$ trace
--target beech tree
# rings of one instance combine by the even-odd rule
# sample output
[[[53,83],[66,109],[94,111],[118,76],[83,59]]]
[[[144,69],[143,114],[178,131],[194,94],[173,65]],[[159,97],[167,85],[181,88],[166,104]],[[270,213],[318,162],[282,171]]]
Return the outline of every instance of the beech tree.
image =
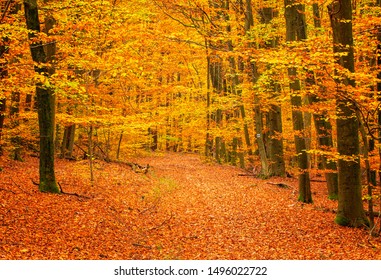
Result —
[[[7,66],[7,62],[5,58],[6,53],[7,53],[9,48],[8,39],[5,35],[1,35],[0,42],[0,81],[4,79],[8,74]],[[3,153],[2,140],[2,134],[3,130],[6,111],[6,98],[5,94],[2,89],[0,92],[0,157]],[[13,1],[9,0],[8,1],[0,3],[0,12],[1,10],[0,17],[0,24],[2,24],[5,18],[11,7],[12,2]]]
[[[55,119],[55,97],[54,92],[49,82],[49,78],[54,72],[52,65],[55,52],[55,41],[42,42],[36,38],[41,31],[40,24],[37,1],[35,0],[24,0],[25,17],[28,30],[29,28],[30,49],[33,60],[36,63],[34,68],[40,81],[36,83],[36,97],[38,109],[40,144],[39,172],[40,176],[39,187],[40,191],[47,192],[60,193],[60,189],[57,184],[55,174],[55,167],[54,157],[55,150],[54,141]],[[54,19],[49,16],[45,18],[45,31],[48,35],[49,30],[53,27]]]
[[[363,207],[362,200],[360,172],[359,127],[359,121],[356,114],[356,105],[351,101],[352,91],[355,86],[355,81],[351,73],[355,73],[354,63],[354,59],[352,23],[352,0],[333,1],[328,7],[333,35],[333,47],[334,53],[338,67],[336,73],[340,77],[336,79],[337,87],[336,102],[337,124],[337,149],[339,154],[338,165],[338,212],[335,221],[338,225],[357,227],[363,226],[368,224]],[[344,70],[350,71],[348,74]]]
[[[305,137],[305,126],[303,116],[303,112],[299,109],[302,105],[302,98],[300,92],[301,86],[300,81],[297,77],[297,69],[291,66],[288,70],[288,74],[290,79],[291,101],[293,108],[292,112],[293,126],[295,133],[295,140],[296,154],[299,170],[299,196],[298,200],[309,203],[311,203],[312,199],[310,185],[310,179],[308,170],[309,166],[306,141]],[[304,11],[305,11],[304,5],[300,4],[293,0],[284,0],[285,8],[286,30],[286,41],[290,42],[295,41],[301,41],[307,39],[306,23]]]

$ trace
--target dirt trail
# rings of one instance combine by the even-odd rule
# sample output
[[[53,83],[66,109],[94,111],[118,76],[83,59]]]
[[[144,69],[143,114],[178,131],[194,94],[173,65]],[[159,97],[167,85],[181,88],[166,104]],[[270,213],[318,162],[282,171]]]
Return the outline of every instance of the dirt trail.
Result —
[[[313,183],[314,204],[308,205],[297,202],[297,183],[295,179],[275,178],[268,180],[260,180],[253,177],[239,176],[243,171],[238,168],[206,163],[198,155],[180,154],[164,154],[166,155],[130,159],[141,164],[149,164],[153,167],[148,174],[134,173],[128,165],[95,161],[95,186],[89,186],[88,162],[84,161],[72,162],[57,160],[57,178],[66,192],[76,193],[81,196],[42,194],[32,182],[38,180],[38,162],[36,158],[27,158],[25,162],[19,163],[7,160],[0,163],[3,169],[0,174],[0,259],[381,259],[381,239],[373,239],[372,244],[368,243],[368,234],[366,230],[345,228],[335,225],[333,209],[337,208],[336,203],[327,199],[324,183]],[[267,182],[284,182],[291,188],[280,188]]]

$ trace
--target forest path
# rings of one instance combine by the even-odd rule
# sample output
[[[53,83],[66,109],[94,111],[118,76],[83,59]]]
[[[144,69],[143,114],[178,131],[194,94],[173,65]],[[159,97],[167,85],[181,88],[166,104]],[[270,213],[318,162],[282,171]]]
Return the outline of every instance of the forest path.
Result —
[[[336,209],[337,202],[328,201],[324,183],[313,183],[312,188],[314,203],[310,205],[297,202],[297,183],[295,179],[277,178],[262,180],[247,176],[238,176],[245,171],[238,168],[206,162],[196,155],[176,153],[129,159],[142,165],[149,164],[153,167],[148,174],[135,173],[127,164],[95,161],[94,166],[95,185],[90,186],[88,161],[70,161],[57,159],[56,164],[57,179],[65,192],[78,195],[58,195],[41,193],[33,183],[38,181],[38,158],[26,157],[24,162],[15,162],[2,157],[0,177],[0,259],[298,259],[381,259],[380,239],[372,239],[370,245],[367,230],[340,227],[333,222],[335,215],[332,210]],[[291,188],[281,188],[268,182],[284,182]]]
[[[336,202],[328,201],[324,183],[313,183],[314,204],[308,205],[297,202],[297,183],[295,179],[278,178],[263,180],[248,176],[238,176],[244,172],[240,168],[205,163],[196,155],[168,154],[163,157],[146,158],[153,167],[155,175],[166,180],[173,180],[169,191],[163,197],[160,204],[161,211],[171,213],[170,219],[166,220],[166,229],[160,230],[150,238],[156,248],[160,248],[159,255],[152,254],[151,258],[208,259],[352,259],[381,258],[380,252],[369,248],[367,233],[363,230],[342,228],[333,223],[335,215],[330,209],[336,209]],[[284,182],[291,188],[281,188],[267,182]]]

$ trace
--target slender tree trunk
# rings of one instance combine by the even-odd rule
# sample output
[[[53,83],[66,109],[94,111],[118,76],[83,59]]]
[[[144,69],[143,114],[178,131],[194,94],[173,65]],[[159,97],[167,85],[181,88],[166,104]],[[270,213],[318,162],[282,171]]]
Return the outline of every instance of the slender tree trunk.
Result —
[[[0,91],[0,156],[3,155],[3,148],[2,137],[3,131],[6,112],[6,97],[2,95],[4,94]],[[4,59],[4,55],[8,53],[9,47],[9,43],[8,45],[9,39],[5,36],[0,38],[0,59]],[[7,62],[0,62],[0,80],[5,79],[8,75]],[[1,3],[0,16],[5,16],[9,8],[10,2],[5,2],[3,8],[3,3]],[[2,17],[0,20],[0,24],[3,19]]]
[[[373,179],[372,181],[372,175],[370,163],[369,158],[369,153],[371,150],[363,121],[362,120],[359,112],[356,112],[357,119],[359,120],[359,129],[363,142],[363,154],[365,165],[366,179],[367,183],[368,199],[368,206],[369,222],[369,226],[372,230],[374,226],[373,198],[373,189],[376,184],[375,183]]]
[[[19,124],[18,118],[20,98],[20,93],[15,91],[11,92],[11,104],[9,110],[10,119],[9,129],[11,130],[18,126]],[[15,16],[21,8],[21,4],[17,3],[13,0],[6,0],[8,1],[3,1],[4,5],[1,9],[1,20],[5,20],[7,14]],[[21,138],[20,134],[15,136],[12,136],[10,140],[12,144],[13,152],[13,159],[22,161],[21,154]],[[6,98],[2,97],[0,100],[0,156],[2,152],[2,148],[1,137],[5,116],[6,110]],[[8,53],[9,49],[9,38],[5,37],[0,38],[0,58],[4,58],[4,54]],[[0,80],[7,77],[8,73],[7,67],[8,61],[0,63]]]
[[[38,106],[38,114],[40,134],[40,164],[39,168],[40,174],[40,180],[39,189],[43,192],[61,193],[56,181],[54,163],[54,140],[55,118],[55,96],[52,88],[40,82],[36,84],[36,94]],[[33,60],[36,64],[35,69],[36,73],[49,79],[50,75],[54,74],[54,68],[49,67],[42,65],[52,60],[55,52],[55,43],[50,41],[44,49],[42,42],[35,42],[30,44],[30,48]],[[38,13],[37,0],[24,0],[25,17],[28,30],[30,30],[29,37],[31,40],[36,38],[35,33],[40,33],[40,23]],[[45,21],[47,32],[50,28],[52,23],[52,18],[46,18]]]
[[[351,93],[347,91],[347,87],[355,87],[355,81],[351,78],[342,75],[342,80],[337,80],[337,97],[336,101],[337,113],[337,148],[340,157],[338,161],[338,192],[339,196],[338,205],[338,212],[335,221],[338,225],[346,226],[357,227],[369,224],[364,212],[362,200],[362,190],[360,176],[359,139],[359,123],[356,114],[356,107],[352,102],[348,102],[351,97]],[[333,47],[337,63],[352,73],[354,72],[354,55],[353,44],[352,21],[352,4],[350,0],[333,1],[328,7],[333,35]]]
[[[282,132],[283,134],[282,121],[282,110],[280,105],[274,102],[270,105],[270,109],[268,113],[267,123],[268,127],[268,134],[267,153],[269,160],[269,176],[285,176],[286,172],[283,149],[283,139]],[[274,9],[270,7],[266,7],[261,10],[261,22],[265,24],[270,24],[274,17],[276,13]],[[274,101],[279,96],[280,88],[279,84],[275,80],[271,79],[270,84],[273,93],[272,98]],[[266,43],[266,48],[275,48],[278,46],[277,39],[274,38],[269,42]],[[267,66],[271,68],[272,64]]]
[[[10,129],[14,129],[20,125],[19,119],[20,101],[20,93],[18,92],[12,92],[11,98],[10,115]],[[22,138],[20,135],[14,135],[14,133],[10,139],[13,147],[13,154],[12,156],[14,160],[18,161],[22,161]]]
[[[297,78],[297,72],[296,68],[288,68],[288,74],[290,78],[291,102],[293,108],[292,112],[293,126],[295,133],[295,143],[299,172],[299,196],[298,200],[307,203],[312,203],[312,198],[310,185],[309,170],[308,172],[309,165],[307,151],[306,141],[304,136],[305,132],[305,126],[302,112],[299,110],[302,105],[302,98],[300,92],[301,87],[300,82]],[[285,0],[286,36],[286,41],[294,41],[305,40],[307,36],[306,31],[306,24],[304,12],[304,5],[296,3],[294,0]]]
[[[93,166],[94,160],[94,151],[93,146],[94,148],[93,141],[93,126],[91,123],[90,126],[88,134],[88,152],[90,171],[90,181],[92,188],[94,185],[94,170]]]
[[[5,118],[6,104],[6,98],[0,98],[0,156],[3,155],[3,147],[2,138],[4,123]],[[1,68],[0,70],[1,72]]]
[[[206,111],[207,109],[206,118],[206,129],[205,150],[205,156],[209,158],[212,154],[213,143],[212,142],[212,137],[210,134],[211,117],[210,110],[210,101],[211,103],[210,96],[211,83],[210,62],[210,58],[209,54],[208,43],[206,39],[205,42],[206,46],[207,66],[207,83],[206,104]]]
[[[2,136],[4,124],[6,109],[6,98],[2,96],[2,93],[0,93],[0,157],[3,153],[3,151]],[[7,39],[5,38],[0,38],[1,42],[0,43],[0,59],[3,59],[4,54],[7,52],[8,48],[8,44],[6,43]],[[5,78],[8,76],[7,65],[6,63],[0,63],[0,80]]]
[[[376,52],[377,62],[377,67],[381,67],[381,26],[378,26],[377,33],[377,48]],[[378,150],[379,154],[379,167],[378,171],[379,183],[379,188],[381,192],[381,150],[380,146]],[[380,103],[381,101],[381,82],[377,82],[376,88],[377,90],[377,99]],[[377,115],[378,119],[378,126],[381,127],[381,109],[378,109]],[[381,71],[378,71],[377,76],[378,80],[381,81]],[[381,0],[377,0],[375,4],[379,7],[381,7]],[[380,235],[381,233],[381,224],[380,222],[378,233],[376,234]],[[378,133],[378,138],[381,139],[381,130],[379,130]],[[381,195],[379,198],[379,205],[381,208]],[[380,141],[378,141],[379,143],[380,145]]]
[[[319,4],[317,3],[313,3],[313,8],[314,24],[315,28],[321,28],[321,18],[319,8]]]
[[[318,147],[321,149],[333,149],[332,126],[329,120],[326,119],[326,114],[324,113],[322,114],[313,114],[314,125],[316,130]],[[328,198],[334,200],[338,200],[338,181],[337,166],[336,161],[329,160],[327,156],[323,155],[320,158],[322,167],[324,170],[326,181],[328,193]],[[314,3],[313,6],[314,24],[315,28],[321,28],[321,19],[320,14],[319,7],[318,3]],[[315,84],[314,73],[310,72],[308,77],[306,81],[307,85],[311,86]],[[312,95],[308,98],[311,104],[319,102],[316,95]],[[323,92],[327,89],[322,88]]]
[[[123,130],[120,134],[118,142],[116,157],[117,160],[119,160],[120,155],[120,151],[121,145],[123,138]],[[151,151],[152,149],[152,143],[151,145]]]
[[[75,124],[71,124],[73,125],[65,126],[64,131],[63,139],[61,147],[61,157],[64,158],[69,158],[69,159],[73,157],[73,151],[75,135],[76,126]]]
[[[260,175],[264,177],[270,177],[269,168],[270,164],[269,159],[267,153],[265,140],[264,133],[265,129],[264,127],[263,114],[261,110],[260,101],[258,96],[254,91],[254,101],[253,99],[254,107],[255,134],[261,165],[261,170]],[[252,7],[251,0],[246,0],[245,19],[245,24],[244,26],[247,35],[254,24]],[[248,72],[251,78],[251,83],[253,84],[257,83],[259,75],[257,67],[255,61],[254,63],[250,57],[247,62],[248,68]],[[248,47],[252,49],[253,45],[249,43]]]

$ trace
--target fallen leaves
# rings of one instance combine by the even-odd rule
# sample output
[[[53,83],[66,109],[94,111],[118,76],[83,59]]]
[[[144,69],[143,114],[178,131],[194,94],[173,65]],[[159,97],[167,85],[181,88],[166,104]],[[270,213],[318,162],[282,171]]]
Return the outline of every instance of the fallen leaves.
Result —
[[[297,182],[289,178],[270,179],[273,184],[287,184],[288,188],[280,188],[264,180],[238,175],[241,171],[237,168],[203,163],[197,155],[167,154],[163,156],[154,156],[133,160],[142,165],[149,164],[153,168],[146,174],[138,174],[122,164],[97,162],[100,167],[95,173],[95,187],[90,186],[85,162],[71,162],[57,159],[57,177],[66,192],[82,195],[88,198],[40,193],[32,182],[38,175],[38,163],[36,158],[27,158],[25,162],[2,161],[0,176],[0,259],[381,259],[381,246],[379,238],[373,238],[370,243],[367,230],[344,228],[334,224],[334,211],[337,207],[336,202],[328,200],[324,183],[313,183],[314,204],[310,205],[297,202]]]

